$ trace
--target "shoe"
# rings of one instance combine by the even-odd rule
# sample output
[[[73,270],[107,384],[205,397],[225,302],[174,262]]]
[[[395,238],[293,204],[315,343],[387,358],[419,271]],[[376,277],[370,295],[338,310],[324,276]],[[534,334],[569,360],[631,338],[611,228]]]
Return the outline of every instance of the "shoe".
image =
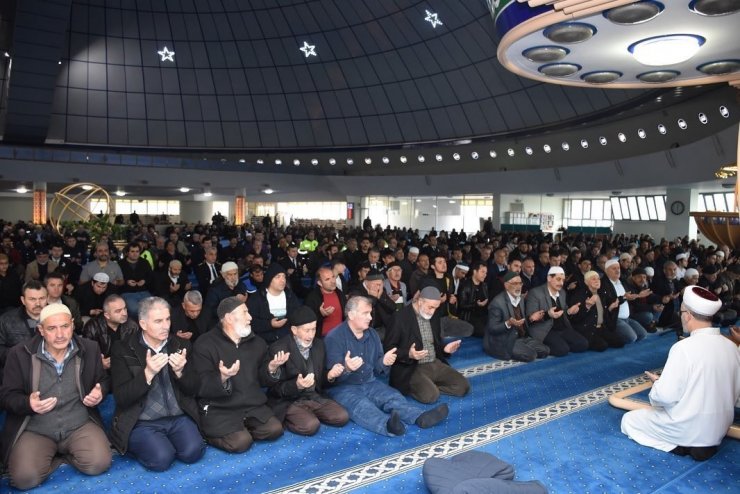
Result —
[[[399,436],[405,434],[405,426],[401,420],[399,412],[395,410],[392,410],[390,418],[388,419],[386,427],[388,432],[394,435]]]
[[[652,322],[645,328],[648,333],[656,333],[657,331],[657,327],[655,322]]]
[[[415,421],[416,425],[422,428],[429,428],[437,424],[446,418],[449,412],[448,405],[444,403],[435,408],[422,413]]]

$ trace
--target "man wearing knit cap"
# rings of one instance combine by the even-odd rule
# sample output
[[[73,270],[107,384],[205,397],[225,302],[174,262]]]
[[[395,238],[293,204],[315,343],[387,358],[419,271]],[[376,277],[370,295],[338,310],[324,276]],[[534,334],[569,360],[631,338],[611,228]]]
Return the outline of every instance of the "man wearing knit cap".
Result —
[[[616,331],[626,344],[641,340],[647,336],[647,330],[637,321],[630,317],[630,311],[629,302],[641,297],[645,297],[650,294],[650,290],[646,288],[643,292],[636,294],[627,292],[620,278],[620,266],[617,259],[613,258],[605,262],[605,272],[606,278],[603,282],[607,298],[606,303],[611,304],[615,299],[619,300],[619,304],[617,312]]]
[[[390,370],[390,384],[406,395],[410,395],[415,399],[423,403],[434,403],[439,397],[440,393],[460,397],[465,395],[469,391],[470,385],[467,379],[449,365],[447,359],[460,348],[461,340],[457,340],[444,345],[441,336],[441,319],[432,317],[441,303],[439,290],[432,286],[427,286],[420,291],[419,297],[395,315],[390,329],[384,342],[385,350],[398,348],[398,357]]]
[[[200,410],[202,431],[208,443],[220,449],[234,453],[243,452],[250,448],[254,440],[273,440],[283,435],[282,425],[267,405],[267,398],[262,388],[276,384],[280,376],[280,368],[289,358],[289,353],[279,352],[270,360],[267,344],[252,332],[252,318],[245,304],[236,297],[228,297],[220,302],[218,308],[219,326],[199,338],[194,347],[194,364],[199,377],[198,403]]]
[[[367,298],[372,301],[372,318],[371,325],[383,341],[396,310],[396,304],[384,290],[384,277],[378,270],[370,270],[361,284],[352,288],[348,295],[350,297],[355,296],[359,296]]]
[[[529,291],[525,302],[528,331],[529,335],[550,348],[550,354],[554,356],[564,356],[571,352],[582,352],[588,350],[588,341],[581,335],[574,330],[568,317],[578,312],[580,308],[580,302],[568,307],[564,288],[565,274],[563,268],[557,266],[549,267],[547,275],[547,282],[543,285],[536,286]]]
[[[734,419],[734,407],[740,405],[740,355],[735,344],[720,334],[719,328],[711,327],[712,317],[723,305],[716,295],[701,287],[692,285],[685,288],[680,316],[683,329],[691,336],[673,345],[661,375],[645,372],[653,383],[649,397],[651,406],[628,412],[622,418],[621,431],[640,444],[683,456],[689,455],[696,460],[703,461],[713,456]]]
[[[252,324],[255,334],[265,340],[268,345],[289,334],[288,318],[301,305],[296,296],[287,286],[287,278],[285,269],[279,263],[272,263],[264,276],[264,287],[248,300],[248,306],[252,319]]]
[[[230,261],[223,263],[221,269],[221,278],[211,285],[206,296],[205,310],[209,310],[214,321],[217,317],[217,308],[220,302],[226,298],[235,296],[240,299],[243,303],[247,301],[247,297],[246,288],[243,283],[239,282],[238,266],[235,262]]]
[[[303,435],[314,435],[322,423],[333,426],[344,426],[349,420],[349,415],[341,405],[325,396],[323,391],[345,372],[343,364],[337,363],[327,370],[324,366],[325,358],[324,340],[315,337],[317,332],[317,316],[308,306],[301,306],[289,318],[291,334],[285,336],[270,346],[270,355],[286,354],[290,357],[281,367],[279,381],[270,387],[270,406],[287,429],[296,434]]]
[[[63,460],[85,475],[98,475],[108,470],[111,463],[111,451],[97,407],[109,390],[109,379],[103,368],[97,343],[74,335],[74,323],[69,308],[59,302],[44,307],[39,316],[38,333],[31,339],[17,345],[8,353],[0,406],[8,412],[0,440],[0,459],[9,469],[11,485],[23,490],[32,488],[42,483]]]

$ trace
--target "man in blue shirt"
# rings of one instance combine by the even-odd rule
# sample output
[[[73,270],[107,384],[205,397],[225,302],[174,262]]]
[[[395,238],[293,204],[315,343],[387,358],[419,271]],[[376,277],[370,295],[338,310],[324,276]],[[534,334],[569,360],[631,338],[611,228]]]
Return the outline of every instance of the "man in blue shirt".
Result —
[[[378,380],[376,376],[387,375],[397,356],[395,347],[384,354],[379,336],[374,329],[369,326],[372,319],[372,301],[365,297],[357,296],[349,299],[345,307],[347,319],[325,337],[326,357],[326,368],[331,368],[336,364],[342,364],[345,372],[336,379],[336,385],[328,390],[330,396],[347,410],[351,419],[363,428],[386,436],[397,436],[405,433],[405,425],[414,423],[422,428],[432,427],[446,418],[448,414],[448,408],[445,403],[427,411],[411,403],[397,390]]]

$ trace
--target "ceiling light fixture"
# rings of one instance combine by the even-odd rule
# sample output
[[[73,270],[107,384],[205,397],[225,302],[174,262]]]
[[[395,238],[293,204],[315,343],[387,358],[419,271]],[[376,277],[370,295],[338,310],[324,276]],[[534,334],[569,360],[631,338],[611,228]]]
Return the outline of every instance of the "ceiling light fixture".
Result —
[[[268,187],[262,190],[263,193],[269,195],[274,193],[274,190]]]
[[[118,189],[115,193],[116,196],[120,197],[124,197],[127,193],[125,191]]]
[[[298,49],[304,53],[305,57],[305,58],[309,58],[311,56],[317,56],[316,49],[316,45],[310,45],[307,41],[303,41],[303,46]]]
[[[525,147],[525,152],[526,154],[531,156],[533,154],[533,150],[530,146],[526,146],[528,147]]]
[[[296,166],[300,166],[300,160],[298,159],[294,159],[293,161],[293,165]]]
[[[699,113],[698,116],[699,121],[703,124],[707,124],[708,123],[708,119],[705,113]]]
[[[730,114],[730,113],[727,107],[725,106],[720,106],[719,109],[721,116],[725,118],[729,118]]]
[[[684,62],[694,56],[705,42],[705,38],[697,35],[680,34],[653,37],[644,39],[630,45],[628,49],[639,63],[650,66],[666,66]]]
[[[239,158],[239,163],[243,163],[242,164],[246,163],[246,159],[242,159],[244,158],[240,159]]]
[[[545,144],[544,146],[543,144],[543,149],[545,153],[550,153],[551,151],[551,146],[549,144]]]
[[[618,135],[618,140],[623,143],[626,142],[627,139],[625,134],[621,132],[619,132]]]
[[[313,166],[317,166],[319,163],[318,159],[314,159],[316,158],[312,159],[311,158],[311,163]]]
[[[86,191],[92,190],[93,186],[88,184],[84,185],[83,184],[81,188]]]
[[[387,164],[391,161],[390,160],[388,157],[384,156],[382,158],[382,162],[383,164]]]
[[[453,158],[455,161],[459,161],[460,159],[460,155],[459,153],[455,153],[453,154]]]
[[[190,191],[190,188],[186,187],[182,187],[178,190],[182,193],[186,193]]]
[[[169,61],[174,63],[174,58],[175,52],[168,49],[167,46],[164,46],[163,50],[157,52],[161,57],[161,62]]]
[[[683,130],[687,129],[688,126],[686,121],[685,120],[681,118],[682,119],[678,119],[677,123],[680,129],[681,128]]]
[[[405,164],[407,161],[407,160],[406,156],[400,156],[399,161],[400,159],[400,162]]]
[[[512,148],[508,148],[507,150],[507,154],[511,157],[515,156],[515,150]]]
[[[639,130],[638,128],[638,135],[641,139],[645,139],[646,137],[646,132],[644,129],[640,128]]]
[[[471,158],[475,160],[477,160],[479,158],[479,154],[475,151],[471,153]]]
[[[417,158],[420,163],[426,162],[425,161],[425,157],[423,155],[419,155]]]
[[[204,197],[211,197],[213,195],[212,192],[208,191],[206,191],[203,193]]]
[[[430,12],[429,10],[425,10],[426,16],[424,20],[430,23],[435,30],[438,25],[443,25],[442,21],[440,21],[437,13]]]
[[[568,151],[569,149],[569,144],[566,142],[562,142],[561,147],[564,151]]]
[[[348,166],[349,165],[353,165],[354,164],[354,160],[351,158],[347,158],[346,162]]]
[[[332,166],[336,165],[336,159],[334,158],[330,158],[329,160],[329,164]]]
[[[372,163],[372,159],[370,157],[366,157],[364,160],[365,164],[370,165]]]
[[[17,193],[24,194],[28,192],[28,190],[23,184],[15,189]]]

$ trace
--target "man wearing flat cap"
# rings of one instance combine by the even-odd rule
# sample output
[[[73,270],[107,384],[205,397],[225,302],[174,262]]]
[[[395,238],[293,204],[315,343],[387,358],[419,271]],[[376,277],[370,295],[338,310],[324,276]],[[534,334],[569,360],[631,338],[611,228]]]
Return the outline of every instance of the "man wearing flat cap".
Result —
[[[97,343],[74,335],[74,322],[69,308],[59,302],[44,307],[39,316],[38,335],[12,348],[8,354],[0,397],[0,408],[8,412],[0,440],[0,459],[9,469],[11,485],[24,490],[40,485],[63,460],[85,475],[98,475],[108,470],[111,463],[111,451],[97,407],[109,390],[109,378],[103,368]]]
[[[565,274],[563,268],[554,265],[547,271],[547,282],[543,285],[536,286],[529,291],[525,302],[528,333],[539,342],[544,344],[550,348],[550,355],[557,356],[564,356],[571,352],[582,352],[588,350],[588,341],[581,335],[574,330],[569,320],[569,316],[577,313],[580,308],[579,302],[568,308],[564,288]]]
[[[674,344],[670,351],[661,375],[645,372],[653,383],[649,396],[651,406],[627,412],[622,418],[621,431],[640,444],[682,456],[689,455],[696,460],[703,461],[713,456],[734,419],[734,408],[740,404],[740,355],[735,344],[720,334],[719,329],[711,326],[712,317],[723,306],[718,297],[706,289],[694,285],[685,287],[680,315],[683,330],[691,336]]]
[[[359,296],[367,298],[372,301],[372,320],[370,325],[375,329],[382,341],[389,327],[390,327],[392,318],[396,310],[395,303],[384,289],[384,276],[378,270],[370,270],[362,283],[356,286],[350,290],[348,297]]]
[[[35,250],[35,260],[31,262],[26,266],[25,275],[25,282],[33,280],[42,281],[47,274],[56,270],[58,266],[57,262],[50,260],[48,248],[42,246]]]
[[[317,432],[321,423],[333,426],[341,427],[349,421],[349,415],[343,407],[322,392],[344,372],[344,364],[336,363],[329,369],[325,369],[325,349],[323,339],[316,338],[317,328],[317,316],[308,306],[301,306],[288,318],[291,334],[285,336],[270,346],[270,355],[282,354],[290,356],[281,367],[279,381],[271,386],[269,392],[271,408],[287,429],[296,434],[310,436]]]
[[[194,364],[200,380],[200,388],[198,394],[198,405],[200,409],[202,431],[208,443],[220,449],[233,453],[243,452],[249,449],[255,440],[273,440],[283,435],[282,425],[267,405],[267,398],[261,387],[273,386],[279,381],[282,365],[290,358],[290,353],[280,352],[270,361],[267,344],[252,332],[252,318],[245,304],[237,297],[228,297],[220,302],[217,310],[220,326],[203,335],[196,341],[194,349]]]
[[[390,376],[390,384],[405,395],[409,395],[418,401],[424,403],[434,403],[443,394],[461,397],[469,391],[470,385],[467,379],[449,365],[447,359],[460,348],[461,339],[443,345],[441,334],[440,319],[432,317],[441,303],[439,290],[435,287],[428,286],[420,290],[418,297],[395,315],[390,329],[384,342],[385,351],[396,348],[398,357],[391,367]]]

